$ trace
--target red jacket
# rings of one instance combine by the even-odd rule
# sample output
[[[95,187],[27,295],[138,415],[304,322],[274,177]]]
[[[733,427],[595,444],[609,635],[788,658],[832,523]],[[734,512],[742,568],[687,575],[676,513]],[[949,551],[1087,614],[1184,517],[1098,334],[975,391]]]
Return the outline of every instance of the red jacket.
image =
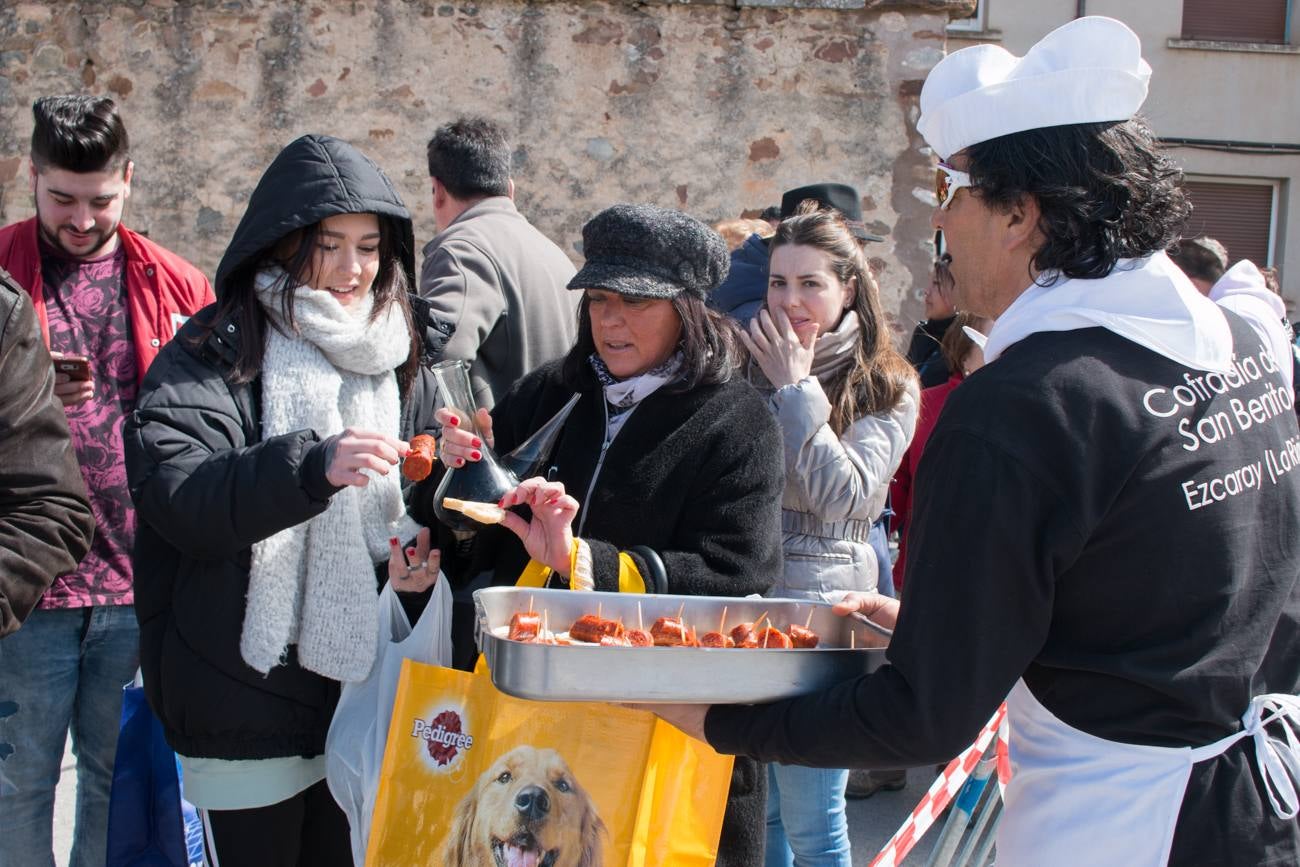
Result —
[[[125,285],[139,377],[142,381],[149,366],[164,344],[174,336],[187,318],[215,300],[210,283],[198,269],[182,258],[124,226],[119,226],[118,235],[126,256]],[[48,324],[42,287],[41,265],[37,229],[37,219],[33,218],[0,229],[0,267],[8,271],[30,293],[47,347],[49,342]]]
[[[905,453],[899,469],[891,482],[890,493],[890,505],[894,512],[890,529],[899,531],[899,553],[893,567],[893,582],[896,590],[903,587],[907,549],[908,521],[911,509],[911,495],[914,477],[922,456],[925,445],[936,424],[942,408],[948,396],[962,381],[963,377],[959,374],[953,374],[946,383],[922,389],[915,434]]]

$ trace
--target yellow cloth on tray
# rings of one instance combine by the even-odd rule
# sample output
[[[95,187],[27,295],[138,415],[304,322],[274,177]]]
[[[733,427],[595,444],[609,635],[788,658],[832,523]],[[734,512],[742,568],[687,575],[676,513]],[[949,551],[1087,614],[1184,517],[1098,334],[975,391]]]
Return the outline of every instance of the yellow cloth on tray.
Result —
[[[630,593],[646,593],[645,582],[631,556],[625,552],[619,552],[619,592]],[[517,581],[515,586],[541,588],[545,586],[552,572],[551,568],[531,559]],[[579,547],[582,543],[580,539],[575,538],[573,548],[570,555],[571,575],[578,572],[576,565],[579,561]]]

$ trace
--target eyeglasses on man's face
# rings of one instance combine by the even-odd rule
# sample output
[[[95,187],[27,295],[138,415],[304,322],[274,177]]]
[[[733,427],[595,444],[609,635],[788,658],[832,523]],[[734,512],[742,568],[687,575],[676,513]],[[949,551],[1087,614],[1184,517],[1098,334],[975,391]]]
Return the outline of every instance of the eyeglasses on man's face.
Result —
[[[949,206],[957,191],[963,188],[969,188],[973,186],[970,175],[965,172],[960,171],[940,161],[937,166],[935,188],[935,194],[939,207],[946,210]]]

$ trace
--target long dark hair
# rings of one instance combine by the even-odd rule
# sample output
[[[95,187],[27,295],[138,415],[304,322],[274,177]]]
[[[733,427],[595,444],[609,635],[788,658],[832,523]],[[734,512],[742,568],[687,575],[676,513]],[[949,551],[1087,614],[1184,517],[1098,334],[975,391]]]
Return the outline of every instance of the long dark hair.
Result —
[[[1119,259],[1142,257],[1169,247],[1179,236],[1191,209],[1182,190],[1182,170],[1158,149],[1152,131],[1143,119],[1133,118],[1125,121],[1057,126],[1018,132],[976,144],[966,148],[972,185],[987,206],[1003,211],[1026,195],[1035,197],[1041,213],[1038,226],[1045,240],[1032,261],[1042,280],[1051,281],[1055,272],[1070,278],[1096,279],[1108,275]]]
[[[225,280],[219,294],[220,304],[209,327],[233,318],[242,336],[229,381],[238,384],[252,382],[260,373],[265,347],[267,327],[280,328],[266,314],[255,292],[255,279],[259,270],[278,265],[285,273],[279,286],[280,312],[288,328],[294,329],[292,293],[285,291],[291,282],[300,282],[310,272],[320,239],[321,224],[317,223],[293,231],[238,265]],[[377,214],[380,231],[379,266],[371,291],[374,301],[369,320],[373,322],[391,306],[396,305],[402,313],[411,340],[407,358],[396,371],[400,393],[406,396],[416,376],[420,346],[408,297],[409,288],[399,251],[402,234],[397,219]]]
[[[801,245],[815,248],[826,254],[836,276],[843,284],[855,286],[851,308],[859,318],[859,341],[854,353],[854,362],[835,377],[826,390],[832,408],[829,425],[837,435],[842,434],[857,418],[894,409],[902,399],[910,384],[916,381],[916,372],[894,346],[879,296],[879,291],[859,243],[841,216],[835,211],[819,208],[815,202],[807,201],[800,205],[795,215],[780,223],[770,243],[770,254],[783,246]]]
[[[677,393],[686,392],[699,386],[725,383],[732,378],[743,355],[735,325],[730,319],[707,306],[704,300],[695,294],[683,291],[670,300],[683,324],[678,347],[683,355],[683,365],[678,379],[663,387],[666,392]],[[578,325],[577,341],[565,357],[561,373],[565,385],[576,390],[592,378],[588,359],[596,350],[592,333],[589,300],[584,291],[577,313]]]

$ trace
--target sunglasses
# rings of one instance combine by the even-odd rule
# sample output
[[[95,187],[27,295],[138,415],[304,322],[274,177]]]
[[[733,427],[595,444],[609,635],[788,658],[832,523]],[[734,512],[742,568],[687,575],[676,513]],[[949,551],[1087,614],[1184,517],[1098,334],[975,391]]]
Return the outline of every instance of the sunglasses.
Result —
[[[941,162],[937,164],[935,190],[935,195],[940,209],[947,209],[956,192],[963,188],[969,188],[973,186],[970,175]]]

